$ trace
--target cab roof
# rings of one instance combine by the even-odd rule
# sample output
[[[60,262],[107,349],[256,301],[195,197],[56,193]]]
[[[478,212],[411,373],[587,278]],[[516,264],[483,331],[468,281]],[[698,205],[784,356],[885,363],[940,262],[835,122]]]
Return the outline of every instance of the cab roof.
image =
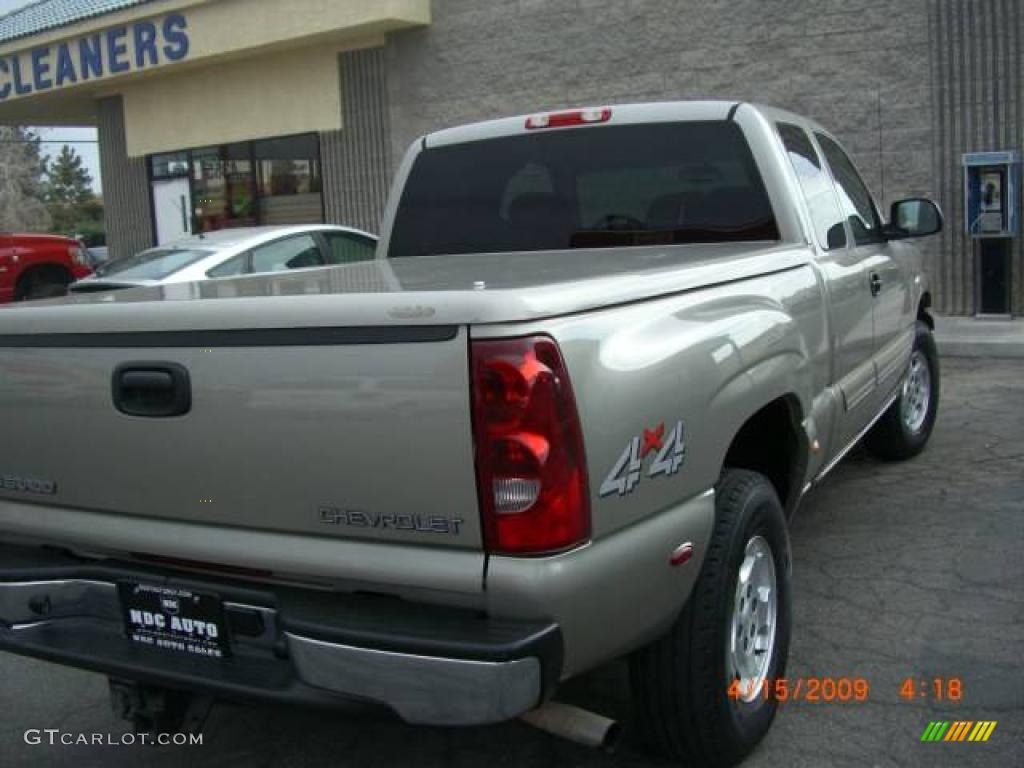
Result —
[[[688,121],[713,121],[729,119],[731,112],[741,103],[734,100],[703,100],[606,105],[598,105],[551,110],[473,123],[441,130],[427,135],[423,140],[423,148],[428,148],[512,135],[561,129],[556,127],[531,129],[527,127],[527,121],[538,116],[590,110],[610,110],[608,118],[592,124],[599,125],[633,124],[651,122]],[[584,124],[581,128],[591,127]]]

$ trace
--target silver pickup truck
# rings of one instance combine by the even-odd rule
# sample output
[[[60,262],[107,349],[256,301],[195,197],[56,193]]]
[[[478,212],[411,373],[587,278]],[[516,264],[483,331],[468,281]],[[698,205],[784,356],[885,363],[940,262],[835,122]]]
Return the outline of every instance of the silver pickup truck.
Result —
[[[846,153],[824,128],[795,114],[745,103],[695,102],[626,105],[515,117],[444,130],[416,140],[399,167],[375,260],[332,269],[83,295],[0,312],[0,648],[105,673],[140,728],[171,712],[185,692],[342,706],[353,701],[385,706],[410,723],[460,725],[497,722],[542,708],[565,679],[628,655],[637,722],[656,747],[683,763],[726,765],[740,761],[768,730],[777,705],[763,690],[784,673],[792,623],[791,560],[786,524],[803,497],[861,438],[883,459],[907,459],[924,448],[936,417],[939,372],[919,254],[908,240],[940,230],[940,211],[924,198],[896,202],[886,223]]]

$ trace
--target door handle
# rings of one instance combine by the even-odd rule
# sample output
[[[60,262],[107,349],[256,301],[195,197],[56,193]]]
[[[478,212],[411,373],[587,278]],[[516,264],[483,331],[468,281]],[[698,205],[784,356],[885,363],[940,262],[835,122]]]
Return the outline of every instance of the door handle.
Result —
[[[186,368],[176,363],[162,362],[123,363],[115,368],[112,379],[112,394],[113,402],[118,411],[130,416],[157,418],[173,417],[188,413],[191,407],[191,392],[190,379]]]
[[[882,290],[883,282],[879,274],[877,273],[871,273],[870,278],[870,287],[872,296],[878,296]]]

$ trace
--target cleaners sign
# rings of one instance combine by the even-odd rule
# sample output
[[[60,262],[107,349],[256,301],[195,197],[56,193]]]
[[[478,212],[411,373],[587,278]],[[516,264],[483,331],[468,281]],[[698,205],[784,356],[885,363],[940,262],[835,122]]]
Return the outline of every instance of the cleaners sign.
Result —
[[[190,46],[187,20],[182,14],[171,14],[160,20],[140,21],[61,43],[40,46],[29,51],[0,57],[0,101],[39,94],[85,82],[142,70],[181,61],[188,57]]]

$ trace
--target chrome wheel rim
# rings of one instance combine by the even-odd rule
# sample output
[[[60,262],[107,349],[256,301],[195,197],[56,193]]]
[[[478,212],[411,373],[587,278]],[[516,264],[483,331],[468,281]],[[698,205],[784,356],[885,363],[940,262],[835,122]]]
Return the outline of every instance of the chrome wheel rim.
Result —
[[[748,540],[739,569],[727,641],[727,670],[730,683],[737,684],[737,697],[744,702],[751,702],[759,696],[767,676],[776,638],[778,603],[775,562],[771,549],[765,537],[757,535]]]
[[[910,432],[916,433],[921,430],[926,420],[931,398],[931,375],[927,359],[920,350],[915,350],[911,357],[908,373],[904,383],[901,401],[901,413],[904,424]]]

